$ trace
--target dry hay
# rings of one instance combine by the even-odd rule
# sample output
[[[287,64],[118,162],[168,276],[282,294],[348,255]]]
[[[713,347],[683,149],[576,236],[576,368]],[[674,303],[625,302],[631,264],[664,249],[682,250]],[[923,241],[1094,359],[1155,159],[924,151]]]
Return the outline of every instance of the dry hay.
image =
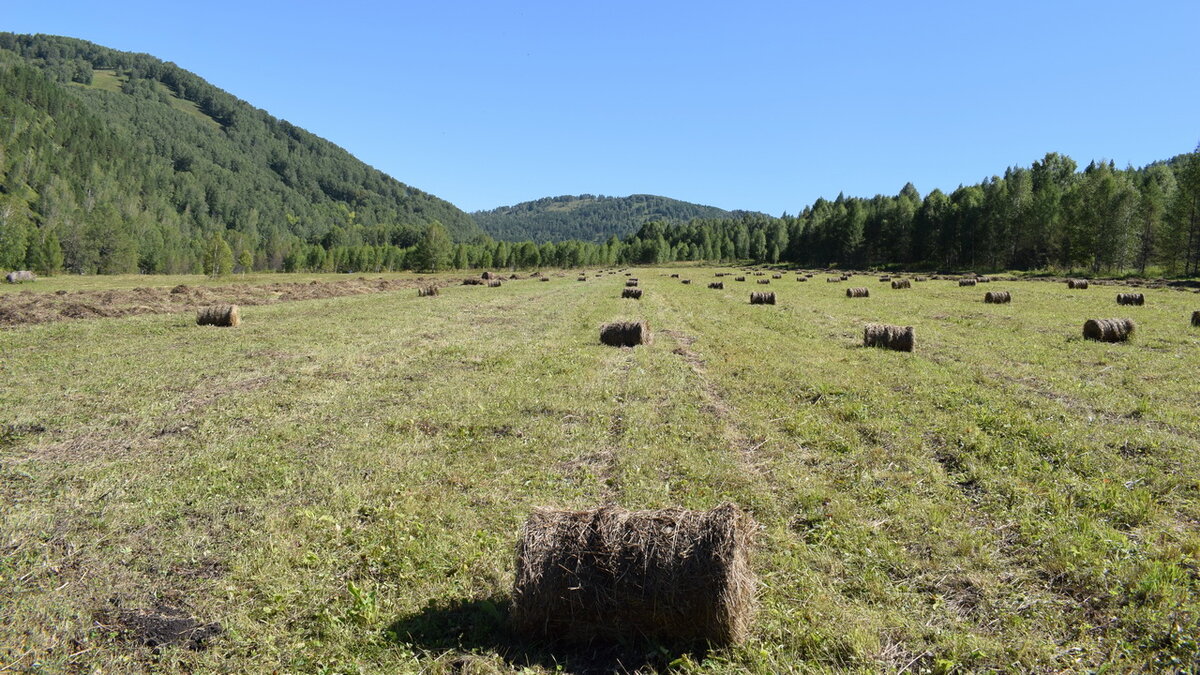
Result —
[[[418,297],[422,297],[435,296],[439,295],[439,288],[435,285],[429,285],[429,286],[418,287]]]
[[[33,272],[26,270],[8,272],[5,277],[6,282],[12,284],[26,282],[31,282],[36,280],[36,276]]]
[[[1198,310],[1193,312],[1191,319],[1191,325],[1194,327],[1200,327],[1200,310]]]
[[[808,279],[808,277],[799,276],[795,278],[797,282],[806,282]]]
[[[844,280],[844,278],[838,277],[836,278],[831,277],[827,278],[827,283],[836,283],[840,282]]]
[[[923,282],[927,281],[927,277],[918,276],[914,277],[913,281],[918,282]]]
[[[708,288],[711,289],[723,290],[724,286],[723,282],[711,282],[708,284]]]
[[[876,347],[898,351],[913,352],[915,347],[915,329],[911,326],[898,326],[882,324],[866,324],[864,331],[863,347]]]
[[[638,345],[648,345],[652,343],[652,336],[647,321],[621,321],[605,324],[600,328],[600,340],[602,344],[620,347],[632,347]]]
[[[499,287],[502,285],[502,281],[499,279],[492,279],[487,282],[487,287]]]
[[[633,274],[630,272],[625,272],[625,276],[629,277]]]
[[[846,296],[849,298],[865,298],[869,297],[869,289],[865,287],[846,288]]]
[[[757,283],[761,285],[769,285],[771,280],[767,279],[760,279],[756,281],[758,282]]]
[[[894,289],[907,289],[911,288],[911,282],[907,279],[900,279],[896,280],[891,280],[891,287]]]
[[[975,280],[979,283],[990,283],[991,281],[992,280],[988,277],[984,276],[977,276]]]
[[[765,273],[760,271],[756,271],[752,273],[755,276],[764,276]]]
[[[1117,304],[1122,305],[1133,305],[1142,306],[1145,302],[1144,294],[1140,293],[1118,293],[1116,297]]]
[[[776,305],[776,297],[774,292],[751,292],[750,297],[750,304],[763,304]]]
[[[841,275],[839,278],[840,281],[847,281],[850,279],[851,275]]]
[[[633,299],[640,300],[642,296],[642,290],[639,288],[624,288],[621,297],[624,298],[629,298]]]
[[[728,275],[725,273],[715,273],[715,275],[713,275],[717,278],[720,278]]]
[[[630,280],[626,280],[625,285],[627,287],[637,287],[639,282],[635,279],[628,279]]]
[[[499,278],[499,276],[489,271],[484,271],[480,278],[483,280],[490,280]]]
[[[715,645],[739,643],[748,636],[755,612],[757,581],[750,566],[749,556],[757,526],[752,517],[729,503],[707,511],[676,509],[629,511],[613,506],[580,512],[541,508],[533,511],[523,526],[517,548],[511,620],[514,631],[528,636],[570,642],[647,638],[664,642],[706,641]]]
[[[1128,340],[1132,335],[1136,327],[1132,319],[1123,318],[1115,319],[1090,319],[1085,322],[1083,329],[1084,338],[1105,342],[1122,342]]]
[[[691,280],[689,279],[682,279],[681,282],[682,284],[689,285],[691,284]]]
[[[1086,280],[1080,279],[1068,279],[1067,284],[1069,289],[1088,289],[1090,283]]]
[[[891,277],[888,275],[884,275],[879,277],[879,281],[882,282],[886,282],[891,280]]]
[[[1007,304],[1011,302],[1011,294],[1007,291],[990,291],[985,293],[984,302],[990,304]]]
[[[746,277],[744,276],[736,276],[734,281],[742,282],[746,281]]]
[[[485,283],[483,279],[471,278],[465,278],[462,283],[464,285],[482,285]]]
[[[774,279],[781,279],[783,275],[779,274],[773,274],[772,277]]]
[[[680,275],[676,273],[674,273],[670,275],[670,278],[679,278]]]
[[[973,287],[977,284],[975,279],[960,279],[957,284],[961,287]]]
[[[196,321],[197,325],[209,325],[225,327],[235,327],[241,324],[240,313],[237,305],[220,305],[198,309]]]

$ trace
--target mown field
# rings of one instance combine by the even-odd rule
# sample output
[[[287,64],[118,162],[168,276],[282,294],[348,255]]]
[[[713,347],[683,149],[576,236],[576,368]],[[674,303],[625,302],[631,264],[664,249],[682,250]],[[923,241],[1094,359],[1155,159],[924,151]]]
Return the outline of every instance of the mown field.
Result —
[[[1117,307],[1110,285],[1074,292],[1059,284],[1025,281],[961,288],[953,281],[928,281],[900,291],[867,276],[836,284],[785,276],[766,286],[724,278],[725,290],[706,289],[717,268],[636,269],[644,299],[620,300],[624,276],[509,281],[499,288],[453,285],[422,299],[412,289],[244,307],[238,329],[196,327],[191,312],[57,321],[0,331],[0,672],[550,672],[655,667],[691,672],[959,672],[1168,671],[1200,668],[1200,331],[1188,326],[1200,294],[1149,289],[1145,307]],[[504,628],[517,532],[533,506],[713,507],[728,500],[748,510],[762,526],[752,563],[759,577],[761,606],[750,641],[734,648],[681,653],[642,644],[602,653],[523,642]],[[648,319],[656,338],[648,348],[616,349],[598,344],[598,325],[618,318]],[[860,347],[867,320],[916,326],[915,354]],[[198,284],[195,278],[48,279],[22,291]],[[1139,328],[1128,344],[1083,341],[1082,323],[1090,318],[1133,317]],[[750,290],[774,290],[777,306],[749,306]],[[987,290],[1012,290],[1012,305],[985,305]],[[869,286],[871,298],[847,299],[846,286]]]

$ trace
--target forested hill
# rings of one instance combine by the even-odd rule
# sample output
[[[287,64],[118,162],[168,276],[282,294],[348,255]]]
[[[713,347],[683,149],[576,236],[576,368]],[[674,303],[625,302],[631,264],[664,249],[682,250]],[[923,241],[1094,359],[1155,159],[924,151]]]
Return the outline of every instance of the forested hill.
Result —
[[[698,218],[729,218],[736,214],[722,209],[651,195],[638,194],[626,198],[586,195],[550,197],[472,214],[479,226],[494,238],[510,241],[531,240],[537,242],[572,240],[602,242],[613,236],[622,237],[632,234],[647,222],[683,223]]]
[[[339,147],[228,94],[190,72],[149,55],[121,52],[74,38],[0,33],[0,246],[0,269],[26,268],[80,272],[185,272],[199,269],[206,245],[218,238],[229,245],[236,259],[259,269],[280,269],[289,255],[307,261],[345,251],[370,250],[375,257],[413,246],[434,220],[443,224],[453,238],[464,240],[482,234],[471,217],[453,205],[398,181],[364,164]]]

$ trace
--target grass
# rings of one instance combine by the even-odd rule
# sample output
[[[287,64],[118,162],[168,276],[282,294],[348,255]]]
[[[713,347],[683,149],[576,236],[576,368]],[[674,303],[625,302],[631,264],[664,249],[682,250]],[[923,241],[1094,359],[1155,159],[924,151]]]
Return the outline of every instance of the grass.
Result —
[[[571,653],[515,641],[502,629],[517,530],[532,506],[711,507],[730,500],[751,511],[763,527],[754,561],[761,583],[762,610],[748,644],[706,653],[657,655],[685,672],[1186,670],[1200,659],[1200,384],[1200,330],[1187,327],[1196,294],[1149,289],[1146,307],[1116,307],[1116,286],[1069,292],[1061,285],[1022,280],[960,289],[953,281],[929,281],[901,291],[871,280],[871,298],[849,300],[842,284],[773,280],[769,288],[726,278],[724,291],[704,288],[714,268],[675,269],[694,283],[668,279],[665,270],[639,269],[643,300],[621,300],[624,276],[508,282],[500,288],[453,286],[428,299],[409,291],[245,307],[240,329],[198,328],[190,314],[56,322],[0,331],[0,548],[0,666],[35,671],[437,672],[578,669],[587,665]],[[171,606],[222,628],[203,650],[141,647],[114,615]],[[598,345],[598,325],[619,318],[645,318],[658,333],[651,347],[617,350]],[[917,326],[916,354],[861,349],[862,325],[869,320]],[[1139,330],[1128,344],[1088,343],[1079,334],[1086,317],[1135,317]],[[193,284],[198,278],[50,278],[23,290]],[[774,290],[778,306],[749,306],[750,290]],[[1012,290],[1012,305],[984,305],[986,290]]]

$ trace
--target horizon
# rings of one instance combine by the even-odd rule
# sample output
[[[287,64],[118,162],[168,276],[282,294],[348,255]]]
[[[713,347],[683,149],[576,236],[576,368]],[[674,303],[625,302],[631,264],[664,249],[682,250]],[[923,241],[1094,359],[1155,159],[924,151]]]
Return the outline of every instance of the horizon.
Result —
[[[78,4],[10,9],[4,31],[63,35],[171,61],[253,105],[337,144],[380,171],[472,213],[554,196],[650,194],[730,210],[797,213],[820,197],[894,195],[909,181],[923,194],[968,185],[1058,151],[1085,167],[1092,160],[1139,167],[1196,149],[1200,131],[1179,112],[1197,108],[1200,48],[1186,33],[1200,22],[1200,6],[1168,2],[1144,11],[1109,2],[1080,9],[1024,3],[999,16],[942,2],[869,11],[759,3],[734,10],[720,5],[567,7],[544,5],[393,7],[351,6],[344,11],[287,5],[170,7],[134,2],[100,7]],[[842,25],[845,33],[809,29]]]

